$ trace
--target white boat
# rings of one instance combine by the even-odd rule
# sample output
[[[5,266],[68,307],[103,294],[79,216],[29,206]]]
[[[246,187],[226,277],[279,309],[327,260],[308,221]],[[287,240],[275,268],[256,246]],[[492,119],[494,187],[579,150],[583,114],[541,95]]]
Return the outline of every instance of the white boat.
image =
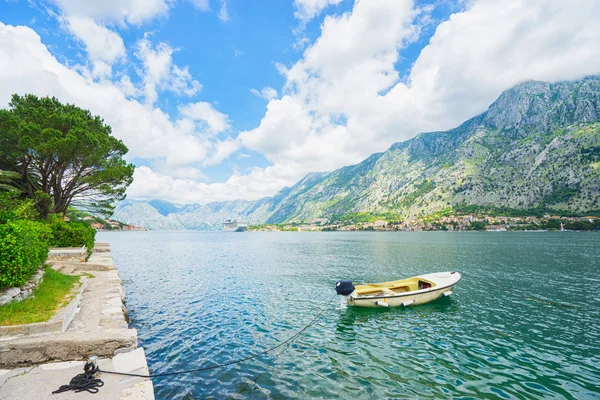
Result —
[[[450,296],[462,277],[460,273],[456,272],[443,272],[421,275],[401,280],[372,284],[362,284],[355,287],[351,281],[339,281],[336,286],[337,293],[344,296],[341,304],[350,306],[375,308],[386,307],[402,307],[428,303],[439,298]]]
[[[239,220],[235,219],[229,219],[223,222],[222,232],[244,232],[247,228],[248,226],[246,222],[244,221]]]

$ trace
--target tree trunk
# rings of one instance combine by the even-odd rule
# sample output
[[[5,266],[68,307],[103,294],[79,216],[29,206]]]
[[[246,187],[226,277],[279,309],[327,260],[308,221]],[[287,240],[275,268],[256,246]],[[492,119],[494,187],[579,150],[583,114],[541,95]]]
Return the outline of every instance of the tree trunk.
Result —
[[[47,220],[50,213],[51,199],[49,195],[45,193],[37,192],[35,196],[35,207],[39,214],[42,219]]]

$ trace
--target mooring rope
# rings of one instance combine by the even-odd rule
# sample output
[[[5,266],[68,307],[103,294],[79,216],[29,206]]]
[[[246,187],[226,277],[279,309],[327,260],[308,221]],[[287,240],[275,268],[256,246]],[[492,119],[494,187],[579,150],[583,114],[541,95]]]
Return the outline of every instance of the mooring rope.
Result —
[[[98,393],[97,387],[103,386],[103,381],[97,378],[93,378],[94,373],[101,373],[126,376],[145,378],[149,378],[178,375],[198,372],[215,369],[240,363],[254,359],[271,352],[283,346],[292,342],[305,332],[310,327],[315,324],[319,318],[333,301],[337,295],[334,295],[329,301],[312,320],[293,335],[287,339],[273,347],[240,359],[235,360],[221,364],[215,364],[204,367],[180,371],[155,374],[139,374],[120,372],[102,370],[91,363],[86,363],[84,367],[85,372],[74,377],[69,385],[64,385],[52,393],[59,393],[70,390],[74,390],[78,392],[85,390],[91,393]]]
[[[316,322],[319,317],[324,313],[327,308],[332,302],[336,296],[335,294],[329,301],[311,321],[296,333],[284,341],[273,347],[247,357],[235,360],[221,364],[217,364],[205,367],[181,371],[146,375],[117,372],[112,371],[98,370],[102,373],[148,378],[177,375],[198,372],[215,369],[244,362],[251,360],[273,351],[287,344],[292,342],[297,338]]]
[[[76,392],[86,391],[93,394],[98,393],[99,389],[98,388],[103,386],[104,382],[100,379],[93,376],[100,370],[91,363],[86,363],[84,367],[84,373],[74,376],[68,385],[63,385],[58,389],[52,392],[52,394],[57,394],[72,390]]]

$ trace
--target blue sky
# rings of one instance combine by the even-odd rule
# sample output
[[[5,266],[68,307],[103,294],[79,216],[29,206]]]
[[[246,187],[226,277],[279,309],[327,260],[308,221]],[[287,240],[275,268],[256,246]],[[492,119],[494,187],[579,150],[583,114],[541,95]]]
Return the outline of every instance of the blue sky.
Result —
[[[100,114],[130,149],[128,159],[136,165],[135,181],[128,193],[131,198],[160,198],[179,203],[204,202],[243,198],[252,199],[273,194],[286,185],[292,185],[306,173],[331,170],[354,163],[422,131],[448,129],[485,110],[501,91],[525,79],[553,80],[570,79],[600,72],[600,36],[598,8],[593,0],[561,1],[423,0],[254,0],[85,0],[0,0],[0,104],[5,107],[12,92],[52,95]]]

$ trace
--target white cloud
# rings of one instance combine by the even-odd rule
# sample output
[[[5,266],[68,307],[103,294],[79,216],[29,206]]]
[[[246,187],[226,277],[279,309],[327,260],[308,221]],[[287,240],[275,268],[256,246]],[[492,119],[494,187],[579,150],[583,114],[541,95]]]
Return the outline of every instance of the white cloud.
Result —
[[[221,6],[218,14],[218,18],[222,21],[224,22],[228,22],[230,19],[228,11],[227,6],[226,0],[221,0]]]
[[[171,73],[170,81],[168,85],[168,89],[179,95],[192,96],[196,94],[202,89],[202,85],[197,81],[193,79],[189,71],[188,65],[181,69],[177,65],[173,65]]]
[[[96,60],[98,61],[93,62],[91,73],[92,78],[106,79],[110,79],[112,72],[112,66],[104,61]],[[84,68],[86,67],[79,66],[79,68]],[[86,74],[87,76],[87,71]]]
[[[222,201],[240,198],[242,192],[245,199],[258,199],[271,194],[280,189],[288,181],[290,176],[294,174],[293,165],[282,167],[268,167],[264,169],[257,168],[247,175],[234,174],[225,183],[212,183],[208,184],[191,179],[178,179],[171,176],[154,171],[150,168],[144,166],[136,168],[134,175],[134,181],[128,189],[128,197],[136,199],[153,199],[158,198],[178,203],[204,203],[212,201]],[[262,181],[260,185],[255,184]]]
[[[51,0],[58,6],[62,15],[57,16],[48,8],[48,12],[57,17],[76,38],[84,44],[92,65],[92,77],[109,79],[112,71],[111,65],[118,59],[126,56],[125,46],[119,34],[106,26],[118,25],[125,29],[128,25],[139,25],[160,16],[166,16],[170,7],[175,4],[175,0]],[[180,68],[174,64],[171,69],[173,48],[164,43],[159,43],[153,49],[147,32],[142,39],[136,43],[136,56],[144,62],[145,72],[151,73],[150,77],[144,76],[144,92],[148,103],[152,104],[158,97],[157,89],[170,90],[179,95],[191,96],[201,91],[202,85],[191,77],[188,67]],[[210,11],[209,0],[188,0],[198,11]],[[229,19],[225,0],[221,0],[222,4],[218,17],[225,22]]]
[[[305,49],[308,45],[310,43],[310,39],[308,37],[304,36],[298,36],[296,40],[292,45],[292,48],[296,51],[301,51]]]
[[[210,10],[209,0],[189,0],[192,4],[198,11],[205,12]]]
[[[238,150],[241,146],[240,142],[232,138],[226,140],[215,143],[213,150],[212,155],[203,162],[203,166],[216,165],[220,163]]]
[[[294,6],[296,10],[294,14],[296,18],[300,20],[303,25],[307,23],[318,15],[327,7],[331,5],[337,5],[344,0],[294,0]]]
[[[92,66],[92,76],[96,78],[107,79],[111,77],[112,65],[116,60],[125,58],[126,52],[123,40],[119,34],[112,29],[108,29],[107,25],[118,25],[125,28],[129,24],[139,25],[158,16],[165,16],[172,1],[170,0],[51,0],[58,6],[61,15],[56,15],[48,9],[51,14],[57,17],[72,35],[84,44],[87,53]]]
[[[231,129],[227,115],[215,110],[211,104],[206,102],[198,102],[194,103],[189,103],[184,106],[179,106],[179,113],[183,116],[200,123],[202,130],[209,133],[214,134],[222,132]]]
[[[117,60],[126,56],[125,46],[121,37],[113,31],[103,26],[97,24],[93,19],[86,17],[69,16],[64,18],[64,22],[69,31],[84,43],[88,55],[93,64],[99,64],[94,68],[104,68],[109,67]],[[101,75],[107,75],[106,71]],[[110,76],[110,69],[107,71]]]
[[[198,81],[194,80],[189,72],[188,67],[180,68],[173,63],[172,55],[175,49],[162,41],[154,45],[150,42],[148,33],[145,37],[137,42],[135,54],[137,58],[141,60],[144,66],[142,73],[140,74],[143,79],[143,90],[147,104],[152,104],[158,99],[158,89],[169,90],[179,95],[193,96],[201,90],[202,86]]]
[[[172,61],[172,56],[173,49],[165,43],[158,43],[155,49],[147,38],[139,40],[136,46],[137,48],[135,53],[136,57],[142,61],[144,66],[144,72],[140,74],[143,78],[144,84],[144,91],[147,104],[152,104],[158,99],[157,85],[162,81],[167,79],[169,74]]]
[[[275,99],[278,95],[277,91],[274,88],[266,86],[268,87],[264,87],[260,92],[259,90],[253,88],[249,90],[256,96],[268,100]]]
[[[66,0],[53,0],[67,16],[74,17],[90,17],[99,22],[106,24],[111,24],[115,23],[120,25],[131,24],[138,25],[159,16],[163,16],[167,14],[171,0]]]
[[[248,148],[262,152],[274,163],[292,160],[300,165],[307,164],[299,172],[306,172],[309,165],[315,170],[324,170],[359,161],[382,144],[377,135],[367,127],[351,130],[346,125],[335,122],[342,117],[350,118],[369,107],[368,103],[378,97],[378,93],[393,85],[399,79],[394,67],[402,40],[411,33],[412,10],[410,1],[388,0],[376,2],[357,2],[353,11],[338,17],[326,17],[322,27],[322,35],[304,54],[304,58],[289,69],[278,67],[287,79],[283,98],[271,100],[266,113],[258,128],[240,134],[240,139]]]
[[[117,83],[116,81],[116,85],[126,97],[137,97],[141,95],[140,90],[131,82],[131,78],[127,75],[123,75]]]
[[[173,50],[170,46],[163,42],[160,42],[154,47],[148,38],[148,34],[144,39],[139,40],[136,45],[136,55],[144,64],[145,68],[145,72],[149,77],[152,82],[159,82],[165,78],[169,74],[172,61],[172,56]]]

